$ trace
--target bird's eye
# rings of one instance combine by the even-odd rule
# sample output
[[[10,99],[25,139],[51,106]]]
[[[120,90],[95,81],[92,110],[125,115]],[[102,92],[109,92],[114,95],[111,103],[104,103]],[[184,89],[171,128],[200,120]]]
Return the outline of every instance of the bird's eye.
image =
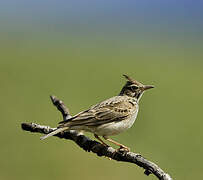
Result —
[[[131,89],[134,91],[137,89],[138,89],[138,87],[134,85],[130,87],[132,88]]]

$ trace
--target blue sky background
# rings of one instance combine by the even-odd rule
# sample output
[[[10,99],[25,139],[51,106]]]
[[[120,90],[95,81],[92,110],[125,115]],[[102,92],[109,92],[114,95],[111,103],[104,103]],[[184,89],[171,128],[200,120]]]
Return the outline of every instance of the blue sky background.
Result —
[[[59,1],[50,0],[38,1],[40,0],[32,1],[21,0],[15,1],[6,1],[4,0],[0,2],[0,21],[1,25],[0,32],[0,36],[3,41],[11,40],[15,44],[19,44],[24,45],[20,42],[31,41],[33,44],[33,39],[40,41],[42,46],[47,46],[46,42],[50,45],[56,44],[56,48],[65,42],[67,45],[67,39],[71,39],[70,43],[72,47],[76,46],[82,50],[85,46],[96,47],[102,49],[109,45],[111,47],[118,47],[125,50],[140,49],[139,51],[148,51],[157,55],[162,52],[170,56],[170,52],[175,52],[184,59],[186,55],[188,59],[197,60],[201,60],[202,56],[203,38],[203,1],[199,0],[194,1],[190,0],[181,0],[177,1],[173,0],[156,0],[152,1],[146,0],[139,1],[137,0],[133,1],[129,0],[125,1],[118,0],[102,1],[84,0],[72,1],[67,1],[63,0]]]

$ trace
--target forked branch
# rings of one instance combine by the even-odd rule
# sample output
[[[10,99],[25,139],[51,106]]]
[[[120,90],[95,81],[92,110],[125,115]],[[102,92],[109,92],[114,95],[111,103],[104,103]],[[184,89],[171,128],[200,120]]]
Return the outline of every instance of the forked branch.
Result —
[[[122,151],[122,150],[118,151],[111,147],[107,147],[102,144],[101,143],[91,139],[84,135],[80,134],[76,131],[74,130],[73,130],[65,132],[59,133],[55,135],[57,137],[74,141],[77,145],[86,151],[95,153],[99,156],[105,156],[114,160],[126,162],[133,163],[145,169],[144,173],[147,175],[152,174],[154,174],[158,179],[163,180],[172,180],[172,178],[153,162],[149,161],[139,154],[138,154],[131,152]],[[44,126],[34,123],[22,123],[21,126],[23,130],[27,131],[40,133],[45,134],[47,134],[55,130],[57,128],[52,128],[48,126]],[[70,117],[69,111],[68,109],[61,100],[57,99],[55,96],[51,96],[52,103],[53,103],[62,114],[64,120],[65,120]]]

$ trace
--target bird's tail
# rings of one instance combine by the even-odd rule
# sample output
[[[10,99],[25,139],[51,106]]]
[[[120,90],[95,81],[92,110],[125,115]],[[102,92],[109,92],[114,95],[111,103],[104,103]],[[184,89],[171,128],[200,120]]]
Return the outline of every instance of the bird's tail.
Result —
[[[70,128],[68,127],[61,127],[63,128],[59,128],[54,131],[53,131],[50,133],[44,136],[40,137],[41,140],[43,140],[51,136],[55,135],[68,129]]]

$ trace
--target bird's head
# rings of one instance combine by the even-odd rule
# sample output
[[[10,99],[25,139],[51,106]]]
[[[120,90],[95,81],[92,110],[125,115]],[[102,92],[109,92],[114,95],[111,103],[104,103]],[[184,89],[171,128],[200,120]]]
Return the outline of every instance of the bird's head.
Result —
[[[136,98],[138,102],[144,92],[149,89],[154,88],[154,86],[150,85],[144,85],[136,80],[133,79],[126,75],[123,75],[127,80],[126,84],[123,87],[119,95],[125,95]]]

